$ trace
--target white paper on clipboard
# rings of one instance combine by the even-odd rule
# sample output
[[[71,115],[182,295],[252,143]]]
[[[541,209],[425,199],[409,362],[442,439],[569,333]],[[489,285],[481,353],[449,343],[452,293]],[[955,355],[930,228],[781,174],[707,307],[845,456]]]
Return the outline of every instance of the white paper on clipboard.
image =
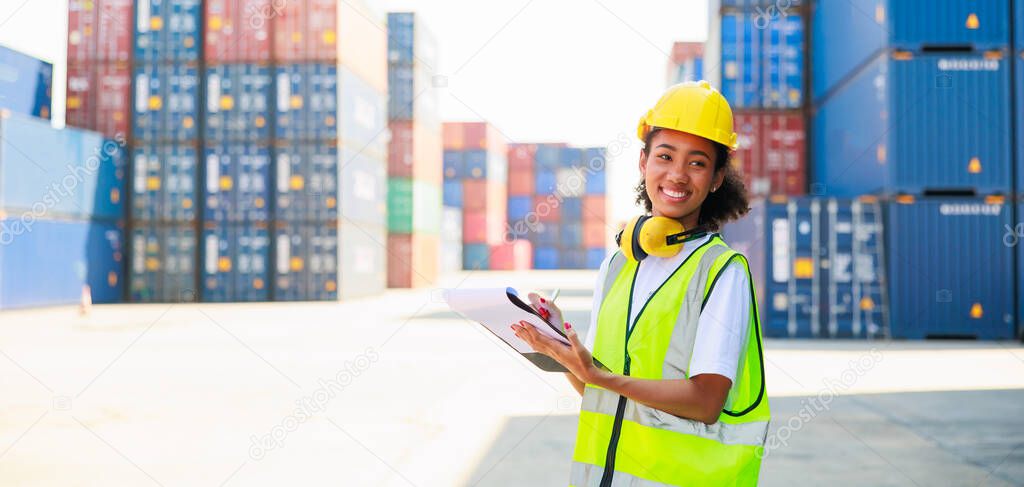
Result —
[[[521,353],[532,353],[536,352],[526,342],[516,337],[510,326],[523,321],[530,323],[541,333],[562,343],[569,344],[568,339],[533,311],[527,303],[514,288],[453,289],[445,290],[446,301],[450,308],[470,320],[479,323]],[[531,310],[521,308],[520,303]]]

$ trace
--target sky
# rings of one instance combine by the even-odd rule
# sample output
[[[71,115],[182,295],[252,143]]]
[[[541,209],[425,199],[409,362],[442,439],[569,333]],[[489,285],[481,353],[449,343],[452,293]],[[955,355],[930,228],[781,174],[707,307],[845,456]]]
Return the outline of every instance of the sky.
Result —
[[[536,142],[564,142],[579,146],[606,146],[613,152],[608,175],[611,218],[621,221],[641,211],[633,203],[633,187],[638,180],[636,126],[639,117],[651,107],[666,86],[668,54],[674,41],[703,41],[707,34],[707,3],[702,0],[651,0],[640,2],[621,0],[517,0],[501,2],[470,0],[368,0],[377,11],[409,10],[418,12],[437,40],[439,57],[434,73],[447,78],[448,88],[441,88],[440,107],[442,120],[467,121],[487,120],[511,141]],[[55,63],[54,120],[60,126],[64,114],[66,19],[67,0],[0,0],[0,43]]]

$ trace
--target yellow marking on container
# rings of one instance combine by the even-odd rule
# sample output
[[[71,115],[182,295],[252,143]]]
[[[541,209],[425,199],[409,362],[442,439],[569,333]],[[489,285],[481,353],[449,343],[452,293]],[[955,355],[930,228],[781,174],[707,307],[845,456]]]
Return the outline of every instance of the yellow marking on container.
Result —
[[[892,58],[895,60],[905,61],[913,59],[913,54],[908,51],[894,51],[892,54]]]
[[[150,96],[147,103],[148,109],[153,110],[159,110],[162,106],[162,98],[158,96]]]
[[[904,204],[910,204],[914,203],[915,199],[914,196],[910,195],[898,195],[895,199],[897,203]]]
[[[182,124],[184,128],[189,129],[193,127],[194,125],[194,120],[191,116],[187,116],[183,118]]]
[[[229,257],[219,257],[217,265],[219,272],[230,272],[232,267],[231,261]]]
[[[968,172],[972,174],[976,174],[981,173],[982,169],[981,163],[978,157],[971,158],[967,167]]]
[[[219,185],[220,189],[225,191],[233,189],[233,181],[231,176],[220,176],[219,181]]]
[[[76,96],[66,98],[66,107],[69,109],[76,109],[81,107],[81,101],[80,97]]]
[[[860,300],[859,306],[861,310],[866,311],[870,311],[874,309],[874,301],[869,297],[865,297]]]
[[[814,274],[814,268],[813,261],[811,258],[804,257],[795,259],[793,266],[794,276],[799,279],[806,279],[813,278]]]
[[[325,284],[325,290],[329,292],[333,292],[336,290],[337,286],[335,281],[333,280],[327,280]]]
[[[232,110],[234,107],[234,100],[232,96],[228,95],[224,95],[220,97],[219,104],[220,109],[225,110]]]
[[[256,289],[263,289],[265,284],[263,280],[259,278],[255,278],[253,281],[253,287]]]
[[[161,30],[163,26],[163,19],[159,16],[152,16],[150,19],[150,30]]]
[[[332,197],[327,197],[326,202],[326,204],[327,208],[332,209],[336,207],[336,198]]]
[[[185,198],[182,203],[182,207],[185,209],[191,209],[193,205],[193,202],[191,198]]]
[[[984,203],[991,205],[1000,205],[1005,203],[1005,197],[1001,195],[989,195],[984,198]]]
[[[886,14],[885,9],[883,5],[879,3],[880,4],[876,4],[875,11],[875,21],[878,23],[885,23]]]
[[[298,109],[303,107],[304,103],[303,99],[301,95],[291,95],[289,102],[289,107],[293,109]]]
[[[262,128],[266,125],[266,121],[265,117],[261,116],[257,116],[255,119],[254,124],[257,128]]]
[[[980,22],[978,16],[974,13],[970,13],[967,18],[965,24],[966,28],[972,30],[977,30],[980,26]]]
[[[887,147],[883,144],[879,144],[876,149],[876,158],[878,162],[884,164],[887,159]]]
[[[159,177],[153,176],[149,176],[146,181],[146,189],[149,191],[155,191],[160,189],[161,185],[161,181]]]
[[[979,319],[983,317],[983,308],[981,304],[976,302],[971,306],[970,311],[970,317],[973,319]]]
[[[147,271],[156,271],[160,269],[160,264],[159,259],[154,257],[146,258],[145,267]]]
[[[304,260],[300,257],[292,257],[289,262],[290,270],[295,271],[299,271],[303,270],[304,266]]]
[[[263,208],[265,204],[265,200],[261,197],[257,197],[254,201],[254,206],[258,208]]]
[[[186,48],[191,48],[194,46],[195,42],[194,38],[190,36],[184,39],[183,44]]]
[[[290,177],[289,186],[291,190],[302,190],[304,187],[304,178],[300,175],[294,175]]]
[[[113,271],[109,271],[107,277],[108,286],[110,287],[114,287],[117,285],[118,281],[118,277],[117,273]]]
[[[220,30],[223,24],[222,17],[214,15],[208,19],[208,30]]]
[[[120,199],[120,194],[119,189],[115,188],[112,188],[110,194],[110,201],[113,203],[119,203]]]
[[[325,30],[322,35],[322,39],[325,44],[330,45],[334,45],[336,41],[336,34],[334,30]]]

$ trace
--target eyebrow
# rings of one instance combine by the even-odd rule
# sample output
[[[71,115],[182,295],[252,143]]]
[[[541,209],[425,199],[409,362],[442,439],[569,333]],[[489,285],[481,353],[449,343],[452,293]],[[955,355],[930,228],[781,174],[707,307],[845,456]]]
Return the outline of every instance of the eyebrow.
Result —
[[[694,155],[700,155],[710,160],[711,158],[708,154],[700,150],[692,150],[687,154],[691,156]]]

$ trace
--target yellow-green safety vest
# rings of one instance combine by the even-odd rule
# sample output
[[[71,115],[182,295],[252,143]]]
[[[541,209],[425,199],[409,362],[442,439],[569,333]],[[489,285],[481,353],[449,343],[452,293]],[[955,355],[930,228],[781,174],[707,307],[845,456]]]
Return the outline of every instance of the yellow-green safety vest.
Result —
[[[757,483],[770,416],[764,377],[762,342],[753,283],[745,257],[729,248],[718,235],[713,235],[682,262],[641,308],[632,327],[628,326],[632,303],[632,295],[639,264],[617,253],[610,260],[597,322],[593,355],[614,373],[640,378],[672,380],[687,378],[700,314],[721,272],[733,261],[741,262],[747,272],[751,298],[748,339],[740,361],[737,375],[717,422],[711,425],[677,416],[641,404],[608,390],[588,384],[584,392],[571,473],[571,485],[578,487],[637,486],[753,486]]]

